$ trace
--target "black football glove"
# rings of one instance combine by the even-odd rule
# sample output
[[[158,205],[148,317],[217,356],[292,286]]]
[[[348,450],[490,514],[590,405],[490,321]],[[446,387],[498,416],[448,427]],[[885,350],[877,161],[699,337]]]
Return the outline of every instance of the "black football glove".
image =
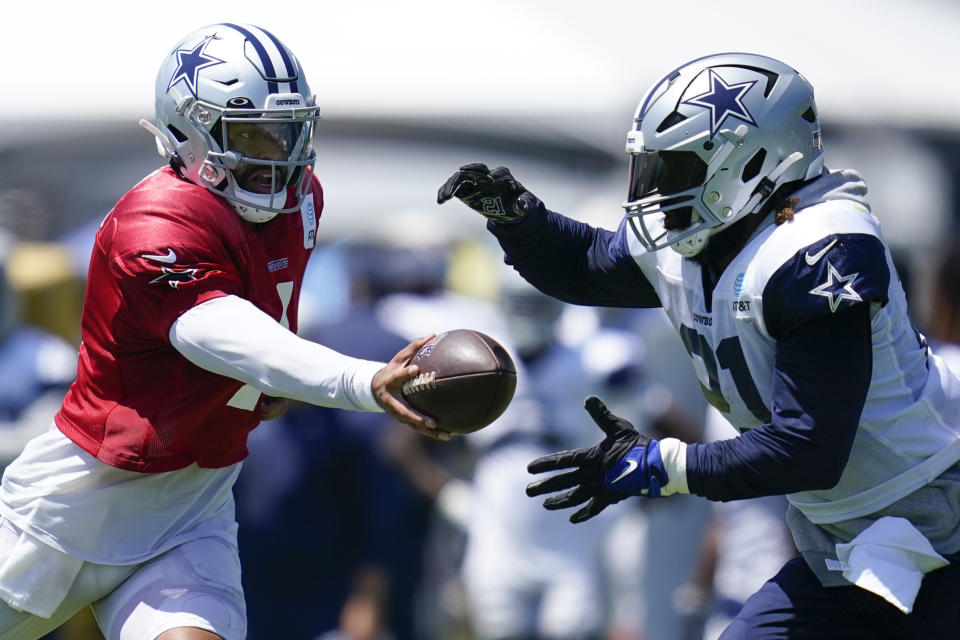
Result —
[[[484,163],[472,163],[463,166],[446,181],[438,190],[437,199],[438,205],[456,197],[469,207],[489,219],[499,222],[507,222],[521,218],[526,212],[525,204],[519,201],[519,197],[526,189],[511,174],[508,168],[500,166],[491,171]]]
[[[660,458],[658,441],[637,432],[629,422],[612,414],[602,401],[594,395],[585,400],[585,409],[607,437],[593,447],[564,451],[540,457],[528,465],[529,473],[539,473],[571,468],[576,468],[527,485],[526,492],[530,497],[566,490],[545,500],[543,506],[549,510],[553,510],[587,504],[569,517],[571,522],[578,523],[591,518],[607,507],[631,495],[659,496],[661,488],[667,484],[667,475]]]

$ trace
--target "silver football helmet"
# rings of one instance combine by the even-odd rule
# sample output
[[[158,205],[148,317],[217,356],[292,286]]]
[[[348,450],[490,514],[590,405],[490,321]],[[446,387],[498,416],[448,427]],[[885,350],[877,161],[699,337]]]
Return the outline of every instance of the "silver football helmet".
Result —
[[[816,177],[824,170],[820,126],[811,85],[799,72],[776,60],[755,54],[728,53],[699,58],[666,75],[645,94],[636,111],[633,128],[628,132],[626,150],[630,154],[628,200],[623,204],[630,226],[646,250],[655,251],[670,246],[687,258],[702,252],[710,237],[751,213],[757,212],[783,183]]]
[[[308,192],[316,154],[312,148],[313,123],[321,117],[301,67],[293,53],[269,32],[254,26],[223,23],[207,26],[188,35],[170,51],[160,68],[156,82],[156,125],[142,119],[139,124],[155,135],[159,153],[179,165],[185,178],[227,199],[240,216],[252,222],[266,222],[278,214],[298,210]]]

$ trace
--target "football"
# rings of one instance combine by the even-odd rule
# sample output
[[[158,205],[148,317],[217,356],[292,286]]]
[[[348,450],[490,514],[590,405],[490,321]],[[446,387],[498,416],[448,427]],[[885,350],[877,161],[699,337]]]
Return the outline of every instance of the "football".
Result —
[[[403,384],[402,391],[411,406],[437,421],[438,427],[452,434],[467,434],[485,427],[501,415],[512,400],[516,386],[516,367],[511,357],[504,347],[491,337],[474,330],[459,329],[438,334],[418,351],[409,363],[419,365],[420,373]]]

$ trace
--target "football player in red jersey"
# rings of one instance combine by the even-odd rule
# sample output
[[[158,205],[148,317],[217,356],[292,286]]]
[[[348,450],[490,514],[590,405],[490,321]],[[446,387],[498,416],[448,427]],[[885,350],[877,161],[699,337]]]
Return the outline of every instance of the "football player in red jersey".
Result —
[[[426,436],[447,439],[432,420],[411,409],[402,399],[400,385],[418,372],[406,362],[427,339],[413,341],[387,364],[352,358],[296,337],[298,300],[307,261],[313,247],[324,195],[313,171],[312,131],[319,112],[297,59],[272,33],[250,25],[214,24],[189,34],[167,55],[156,81],[156,123],[141,121],[170,165],[149,175],[124,196],[101,224],[92,253],[84,309],[78,375],[49,431],[31,441],[7,469],[0,487],[0,638],[38,638],[90,604],[107,639],[242,639],[247,633],[231,490],[246,453],[247,434],[263,419],[279,416],[286,398],[351,410],[384,411]]]

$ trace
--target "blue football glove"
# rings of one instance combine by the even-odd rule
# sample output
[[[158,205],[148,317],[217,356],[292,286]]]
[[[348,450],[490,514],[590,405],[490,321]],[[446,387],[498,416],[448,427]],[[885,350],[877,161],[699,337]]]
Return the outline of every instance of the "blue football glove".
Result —
[[[519,199],[526,190],[511,174],[508,168],[500,166],[491,171],[484,163],[472,163],[463,166],[446,181],[438,190],[437,199],[438,205],[456,197],[469,207],[489,219],[500,223],[517,220],[526,214],[526,204]]]
[[[544,456],[531,462],[527,467],[530,474],[574,468],[569,471],[529,484],[525,491],[530,497],[561,491],[565,492],[547,498],[543,504],[549,511],[588,503],[569,517],[571,522],[578,523],[593,517],[609,505],[616,503],[630,495],[644,495],[648,497],[659,497],[661,489],[668,483],[668,477],[660,455],[659,442],[639,433],[628,421],[612,414],[599,398],[590,395],[585,402],[585,409],[607,437],[593,447],[564,451]]]

